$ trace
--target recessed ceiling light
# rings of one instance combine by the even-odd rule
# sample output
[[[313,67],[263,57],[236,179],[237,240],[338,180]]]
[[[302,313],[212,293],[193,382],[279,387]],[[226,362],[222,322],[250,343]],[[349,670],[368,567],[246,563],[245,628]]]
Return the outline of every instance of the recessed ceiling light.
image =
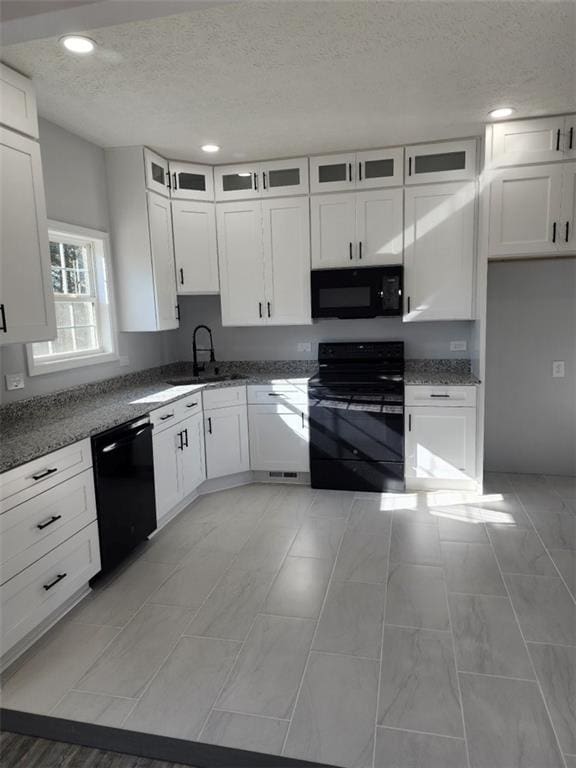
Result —
[[[214,153],[219,151],[220,149],[221,148],[217,145],[213,144],[206,144],[201,147],[202,151],[209,153]]]
[[[508,117],[514,113],[514,109],[509,107],[503,107],[501,108],[497,108],[489,112],[489,116],[495,119]]]
[[[60,39],[62,44],[68,51],[79,54],[85,54],[93,52],[95,48],[95,42],[88,37],[76,35],[69,35]]]

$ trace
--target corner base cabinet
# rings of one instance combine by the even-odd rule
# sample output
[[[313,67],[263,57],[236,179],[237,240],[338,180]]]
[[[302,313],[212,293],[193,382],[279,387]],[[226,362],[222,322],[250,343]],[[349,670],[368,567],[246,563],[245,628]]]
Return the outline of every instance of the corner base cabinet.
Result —
[[[251,470],[264,471],[309,472],[309,431],[307,393],[306,384],[300,387],[287,385],[279,386],[256,385],[248,387],[248,410],[250,457]]]
[[[231,387],[217,390],[207,390],[203,392],[204,412],[204,434],[205,438],[207,479],[212,479],[228,475],[236,474],[250,470],[250,463],[246,398],[246,387]]]

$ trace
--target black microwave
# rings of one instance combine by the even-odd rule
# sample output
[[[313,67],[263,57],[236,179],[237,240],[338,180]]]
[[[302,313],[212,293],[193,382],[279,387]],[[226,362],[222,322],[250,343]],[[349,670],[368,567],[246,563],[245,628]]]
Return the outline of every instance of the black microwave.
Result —
[[[401,316],[403,312],[403,266],[396,266],[311,270],[312,318],[369,318],[383,316]]]

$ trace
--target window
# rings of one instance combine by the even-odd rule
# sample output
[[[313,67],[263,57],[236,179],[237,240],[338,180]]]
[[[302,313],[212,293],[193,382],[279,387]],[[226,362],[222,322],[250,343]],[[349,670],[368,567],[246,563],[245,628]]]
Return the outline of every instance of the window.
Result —
[[[117,359],[113,327],[113,316],[110,295],[107,234],[72,226],[50,222],[49,229],[51,272],[55,306],[57,337],[52,341],[28,344],[28,359],[30,375],[63,370]]]

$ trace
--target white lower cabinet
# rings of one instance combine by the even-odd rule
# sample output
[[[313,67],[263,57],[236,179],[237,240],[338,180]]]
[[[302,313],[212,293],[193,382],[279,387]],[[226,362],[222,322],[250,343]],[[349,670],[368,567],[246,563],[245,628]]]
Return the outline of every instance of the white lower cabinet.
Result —
[[[297,405],[291,404],[249,405],[248,410],[250,445],[250,464],[252,470],[302,472],[309,472],[309,437],[308,408],[306,404]]]
[[[249,470],[250,464],[247,413],[246,404],[220,408],[204,412],[204,429],[206,449],[206,462],[207,478],[212,479],[227,475],[237,474]]]

